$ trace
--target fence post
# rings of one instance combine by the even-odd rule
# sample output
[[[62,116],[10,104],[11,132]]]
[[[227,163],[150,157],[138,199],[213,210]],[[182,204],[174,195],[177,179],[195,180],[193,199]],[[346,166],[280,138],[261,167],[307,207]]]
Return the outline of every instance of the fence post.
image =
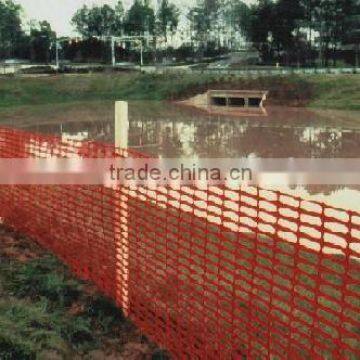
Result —
[[[128,134],[129,130],[128,109],[128,102],[124,101],[116,101],[115,106],[115,146],[124,149],[128,149]]]
[[[128,211],[129,189],[126,185],[120,184],[117,189],[119,192],[119,204],[115,204],[115,215],[114,219],[116,223],[114,225],[116,256],[116,302],[123,310],[126,317],[129,313],[128,281],[129,283],[129,240],[128,217]],[[117,101],[115,104],[115,146],[125,150],[128,148],[128,134],[129,130],[128,109],[128,103],[124,101]],[[117,207],[120,211],[116,211]]]

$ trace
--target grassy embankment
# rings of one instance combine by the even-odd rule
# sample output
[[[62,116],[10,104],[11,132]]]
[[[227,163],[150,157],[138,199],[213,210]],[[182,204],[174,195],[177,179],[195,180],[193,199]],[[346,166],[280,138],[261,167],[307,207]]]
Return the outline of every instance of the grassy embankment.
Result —
[[[81,106],[87,103],[97,101],[112,101],[120,99],[129,100],[162,100],[183,99],[204,91],[209,88],[262,89],[270,90],[269,104],[296,106],[306,106],[330,109],[355,110],[360,110],[360,75],[277,76],[256,78],[244,78],[226,77],[218,75],[202,75],[198,74],[178,75],[117,74],[95,74],[91,75],[57,76],[34,78],[0,78],[0,114],[6,114],[19,107],[31,112],[31,109],[38,105],[48,106],[50,110],[53,104],[64,104],[77,103]]]
[[[167,359],[166,355],[147,340],[123,315],[111,302],[100,295],[92,285],[76,280],[58,260],[24,237],[0,226],[0,359],[12,360],[53,359],[133,359]]]

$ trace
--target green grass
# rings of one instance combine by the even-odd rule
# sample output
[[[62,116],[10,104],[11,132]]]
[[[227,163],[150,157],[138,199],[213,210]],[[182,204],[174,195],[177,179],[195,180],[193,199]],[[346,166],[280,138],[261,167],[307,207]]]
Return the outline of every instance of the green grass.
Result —
[[[6,286],[16,297],[28,297],[34,300],[40,300],[46,298],[57,307],[66,307],[71,305],[73,301],[79,299],[81,288],[81,284],[77,281],[71,278],[64,267],[52,256],[49,256],[36,260],[31,261],[22,266],[11,268],[6,274]],[[54,271],[56,269],[62,271]]]
[[[360,110],[360,75],[288,76],[278,76],[254,78],[239,78],[219,75],[181,74],[156,75],[152,74],[93,74],[91,75],[57,76],[34,78],[0,78],[0,109],[13,108],[26,105],[30,106],[102,100],[115,100],[119,99],[132,100],[161,100],[185,98],[211,88],[262,89],[270,90],[270,103],[297,106],[307,106],[353,110]]]
[[[109,313],[106,309],[114,307],[110,302],[98,295],[94,298],[86,297],[82,291],[84,285],[70,276],[65,267],[52,256],[47,256],[24,263],[20,263],[13,260],[2,260],[0,267],[0,280],[6,295],[2,294],[0,302],[0,359],[28,359],[39,358],[43,352],[51,351],[65,357],[80,351],[89,351],[95,349],[100,345],[94,327],[104,332],[109,331],[110,325],[116,321],[125,322],[124,318],[119,310]],[[77,301],[86,303],[85,309],[73,316],[70,311],[71,306]]]
[[[0,266],[0,359],[9,360],[46,359],[51,358],[52,354],[68,360],[76,355],[84,356],[93,350],[101,348],[104,341],[115,339],[120,349],[124,344],[120,337],[121,331],[129,331],[130,336],[134,331],[133,326],[124,317],[121,311],[112,302],[98,294],[88,294],[83,288],[88,285],[74,279],[70,274],[65,266],[52,256],[48,255],[24,263],[1,256]],[[78,306],[77,310],[73,311],[74,306]]]
[[[311,78],[311,81],[314,87],[315,94],[319,94],[309,103],[311,107],[330,109],[355,110],[360,110],[360,75],[343,75],[339,76],[319,76],[316,78]]]
[[[170,98],[183,89],[201,83],[208,81],[200,76],[182,78],[181,83],[172,76],[168,77],[151,75],[131,74],[112,75],[104,74],[96,74],[94,75],[58,76],[43,78],[6,78],[0,79],[0,108],[11,107],[25,105],[39,105],[80,101],[124,99],[133,100],[162,100]]]
[[[49,312],[46,301],[34,303],[24,300],[13,299],[10,301],[0,300],[0,359],[34,359],[41,356],[47,351],[53,351],[63,356],[70,356],[71,350],[62,334],[66,329],[66,321],[60,312]],[[89,334],[89,328],[88,324],[83,324],[83,329]]]

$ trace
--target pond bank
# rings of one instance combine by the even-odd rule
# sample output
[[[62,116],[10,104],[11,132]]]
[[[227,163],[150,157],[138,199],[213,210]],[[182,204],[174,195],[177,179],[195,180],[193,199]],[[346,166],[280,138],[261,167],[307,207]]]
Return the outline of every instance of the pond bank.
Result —
[[[169,74],[165,75],[126,73],[124,74],[113,74],[59,75],[40,78],[0,78],[0,116],[2,109],[16,108],[20,106],[33,106],[79,102],[90,102],[102,100],[183,100],[204,92],[210,89],[247,89],[266,90],[270,91],[268,101],[268,105],[279,105],[322,108],[327,109],[360,110],[360,75],[295,75],[248,78],[241,78],[233,76],[192,74]]]
[[[147,339],[122,313],[111,301],[99,294],[94,286],[89,283],[79,281],[70,274],[66,266],[26,237],[0,225],[0,358],[29,360],[36,359],[109,359],[131,360],[144,359],[168,359],[167,355]]]

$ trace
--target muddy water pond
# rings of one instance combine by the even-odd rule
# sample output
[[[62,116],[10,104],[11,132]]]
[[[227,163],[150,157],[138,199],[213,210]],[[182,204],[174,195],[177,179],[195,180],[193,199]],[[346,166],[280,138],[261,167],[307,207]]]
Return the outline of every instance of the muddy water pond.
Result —
[[[275,107],[267,108],[265,112],[239,113],[206,112],[201,110],[176,104],[157,102],[130,102],[129,107],[129,120],[130,124],[129,139],[130,147],[154,156],[189,158],[230,157],[271,157],[276,158],[291,157],[306,158],[310,157],[339,158],[360,158],[360,112],[326,111],[297,108]],[[42,117],[41,112],[31,121],[26,121],[20,115],[4,123],[29,130],[59,135],[68,139],[87,139],[114,142],[114,112],[112,103],[99,104],[96,111],[86,109],[85,104],[66,111],[55,118]],[[310,199],[324,201],[330,205],[360,211],[360,186],[324,186],[298,187],[294,189],[282,188],[281,190]]]

